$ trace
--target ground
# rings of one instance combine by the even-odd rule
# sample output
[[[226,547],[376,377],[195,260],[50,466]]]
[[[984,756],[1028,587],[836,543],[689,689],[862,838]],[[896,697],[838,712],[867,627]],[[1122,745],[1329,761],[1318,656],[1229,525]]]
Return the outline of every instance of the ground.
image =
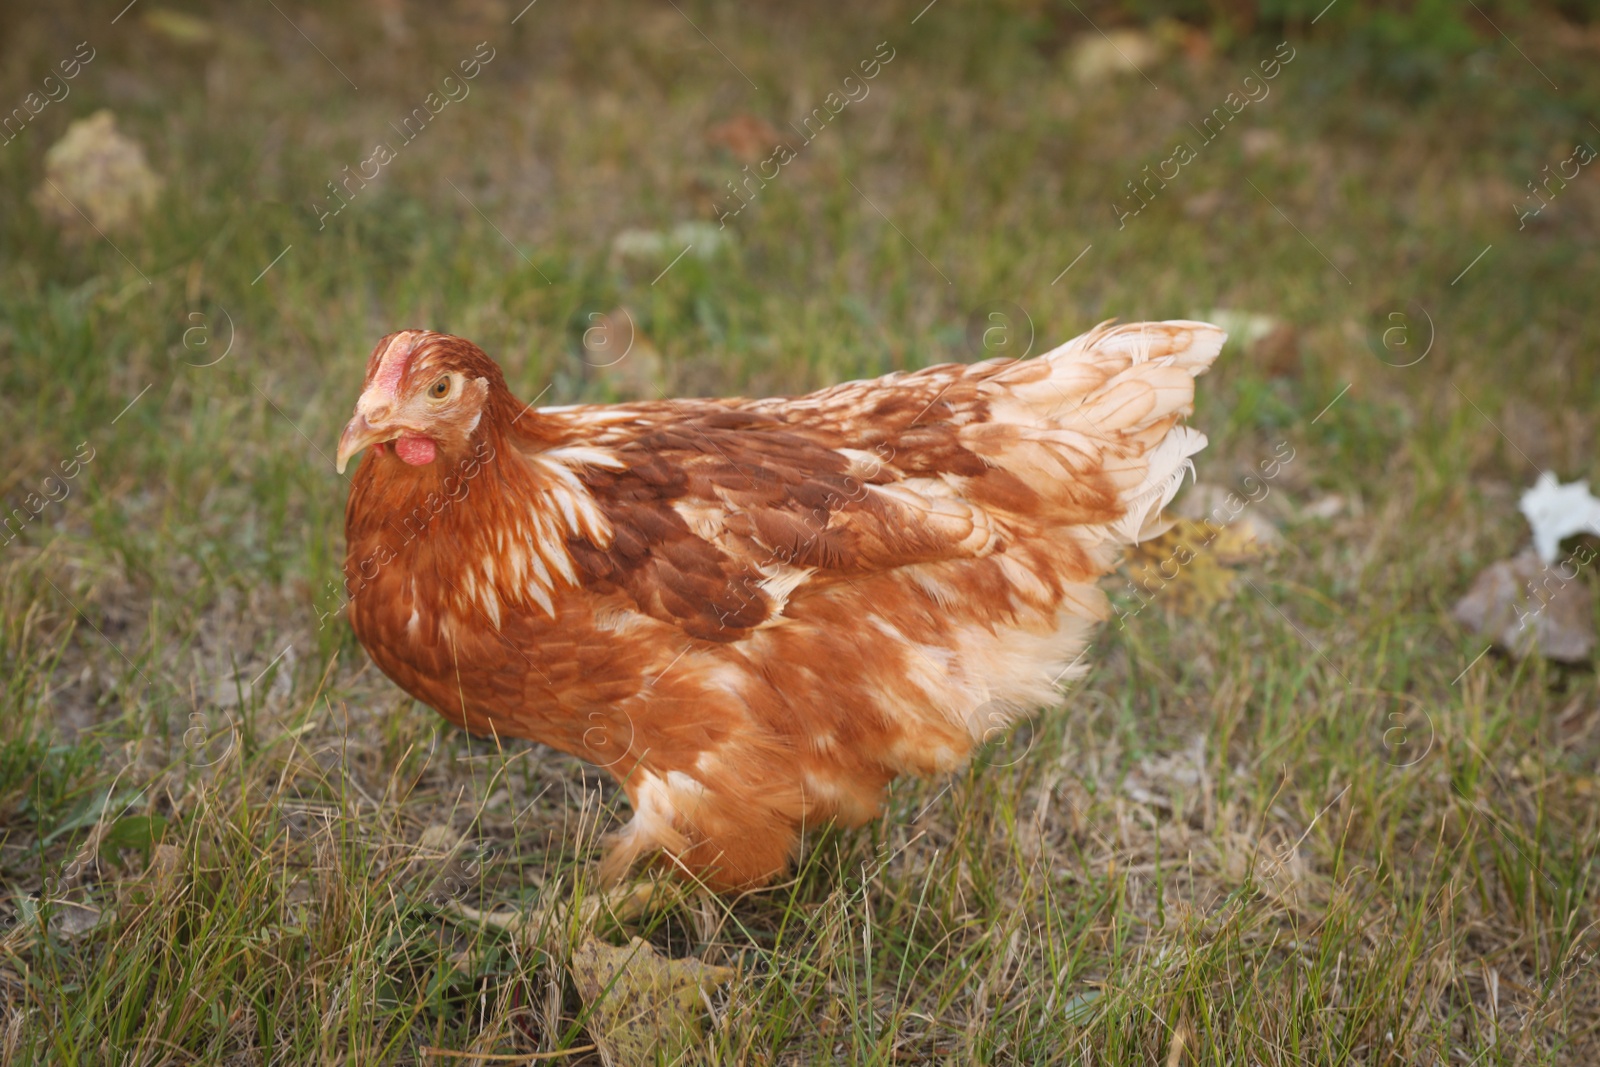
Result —
[[[1600,31],[1554,12],[1485,4],[1457,20],[1465,37],[1406,36],[1356,2],[1282,20],[1156,25],[1146,38],[1111,37],[1140,70],[1096,75],[1084,52],[1128,20],[1107,4],[583,5],[501,3],[156,7],[4,4],[0,108],[27,107],[0,147],[0,415],[9,428],[0,499],[38,514],[0,534],[0,1058],[6,1063],[496,1063],[591,1044],[567,963],[584,921],[526,937],[457,919],[450,903],[531,909],[586,894],[598,837],[627,810],[598,772],[538,746],[471,739],[401,693],[367,663],[338,610],[345,486],[329,460],[376,337],[412,325],[465,334],[500,359],[519,394],[550,404],[639,393],[767,395],[949,360],[1038,351],[1108,318],[1269,315],[1269,337],[1231,344],[1199,390],[1200,488],[1237,489],[1282,545],[1244,560],[1216,604],[1112,580],[1119,613],[1092,646],[1090,675],[951,781],[898,783],[882,820],[860,831],[815,833],[792,883],[734,901],[696,899],[607,937],[739,969],[710,1006],[705,1058],[718,1062],[1585,1064],[1600,1056],[1596,869],[1600,694],[1592,668],[1501,656],[1449,616],[1477,571],[1529,542],[1516,498],[1542,471],[1595,481],[1600,321],[1593,313],[1600,186],[1576,146],[1600,146]],[[154,208],[100,233],[33,206],[51,144],[103,106],[162,182]]]

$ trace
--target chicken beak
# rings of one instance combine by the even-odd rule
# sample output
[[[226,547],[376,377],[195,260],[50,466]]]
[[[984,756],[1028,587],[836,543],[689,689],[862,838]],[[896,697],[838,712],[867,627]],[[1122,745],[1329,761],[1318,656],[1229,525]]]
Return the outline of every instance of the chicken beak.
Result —
[[[396,435],[394,431],[370,425],[364,413],[358,412],[345,427],[339,442],[336,459],[336,469],[339,474],[343,474],[351,457],[371,445],[389,440]]]

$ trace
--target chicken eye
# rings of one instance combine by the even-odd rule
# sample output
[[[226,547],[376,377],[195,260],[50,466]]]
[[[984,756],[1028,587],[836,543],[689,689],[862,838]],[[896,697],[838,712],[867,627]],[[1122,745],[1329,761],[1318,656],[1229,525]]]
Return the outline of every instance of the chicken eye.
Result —
[[[433,384],[428,390],[428,394],[431,398],[438,399],[442,399],[449,394],[451,385],[450,378],[446,376]]]

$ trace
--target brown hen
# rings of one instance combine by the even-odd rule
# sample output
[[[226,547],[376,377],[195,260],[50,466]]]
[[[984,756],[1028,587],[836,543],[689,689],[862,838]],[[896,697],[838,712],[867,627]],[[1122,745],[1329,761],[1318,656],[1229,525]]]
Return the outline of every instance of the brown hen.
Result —
[[[366,448],[348,500],[346,573],[353,629],[378,666],[408,692],[474,733],[531,738],[601,765],[623,784],[634,816],[610,841],[601,871],[616,878],[650,852],[719,890],[761,885],[787,869],[803,825],[872,819],[891,778],[950,773],[1018,715],[1053,701],[1108,607],[1097,581],[1153,524],[1206,439],[1180,422],[1192,409],[1195,379],[1217,356],[1225,336],[1210,324],[1178,321],[1099,328],[1038,358],[931,367],[790,398],[688,400],[533,408],[512,396],[496,363],[467,340],[417,329],[390,334],[372,352],[356,411],[339,444],[338,467]]]

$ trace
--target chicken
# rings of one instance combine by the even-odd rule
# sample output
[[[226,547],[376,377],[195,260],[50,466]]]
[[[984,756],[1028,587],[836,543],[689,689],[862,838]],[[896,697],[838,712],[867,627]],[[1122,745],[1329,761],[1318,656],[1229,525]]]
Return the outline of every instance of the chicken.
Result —
[[[892,778],[950,774],[1017,717],[1057,699],[1057,684],[1084,672],[1079,659],[1109,604],[1097,584],[1129,544],[1149,535],[1207,438],[1181,421],[1193,409],[1194,381],[1216,358],[1225,336],[1210,324],[1179,321],[1099,328],[1034,359],[937,366],[789,398],[679,400],[534,408],[513,397],[497,364],[466,339],[414,329],[383,337],[368,360],[363,390],[338,446],[338,469],[365,449],[348,497],[346,578],[352,628],[377,665],[404,690],[475,734],[527,737],[596,763],[621,782],[633,817],[609,839],[600,873],[615,881],[647,854],[720,892],[762,885],[787,870],[804,826],[871,820]]]

